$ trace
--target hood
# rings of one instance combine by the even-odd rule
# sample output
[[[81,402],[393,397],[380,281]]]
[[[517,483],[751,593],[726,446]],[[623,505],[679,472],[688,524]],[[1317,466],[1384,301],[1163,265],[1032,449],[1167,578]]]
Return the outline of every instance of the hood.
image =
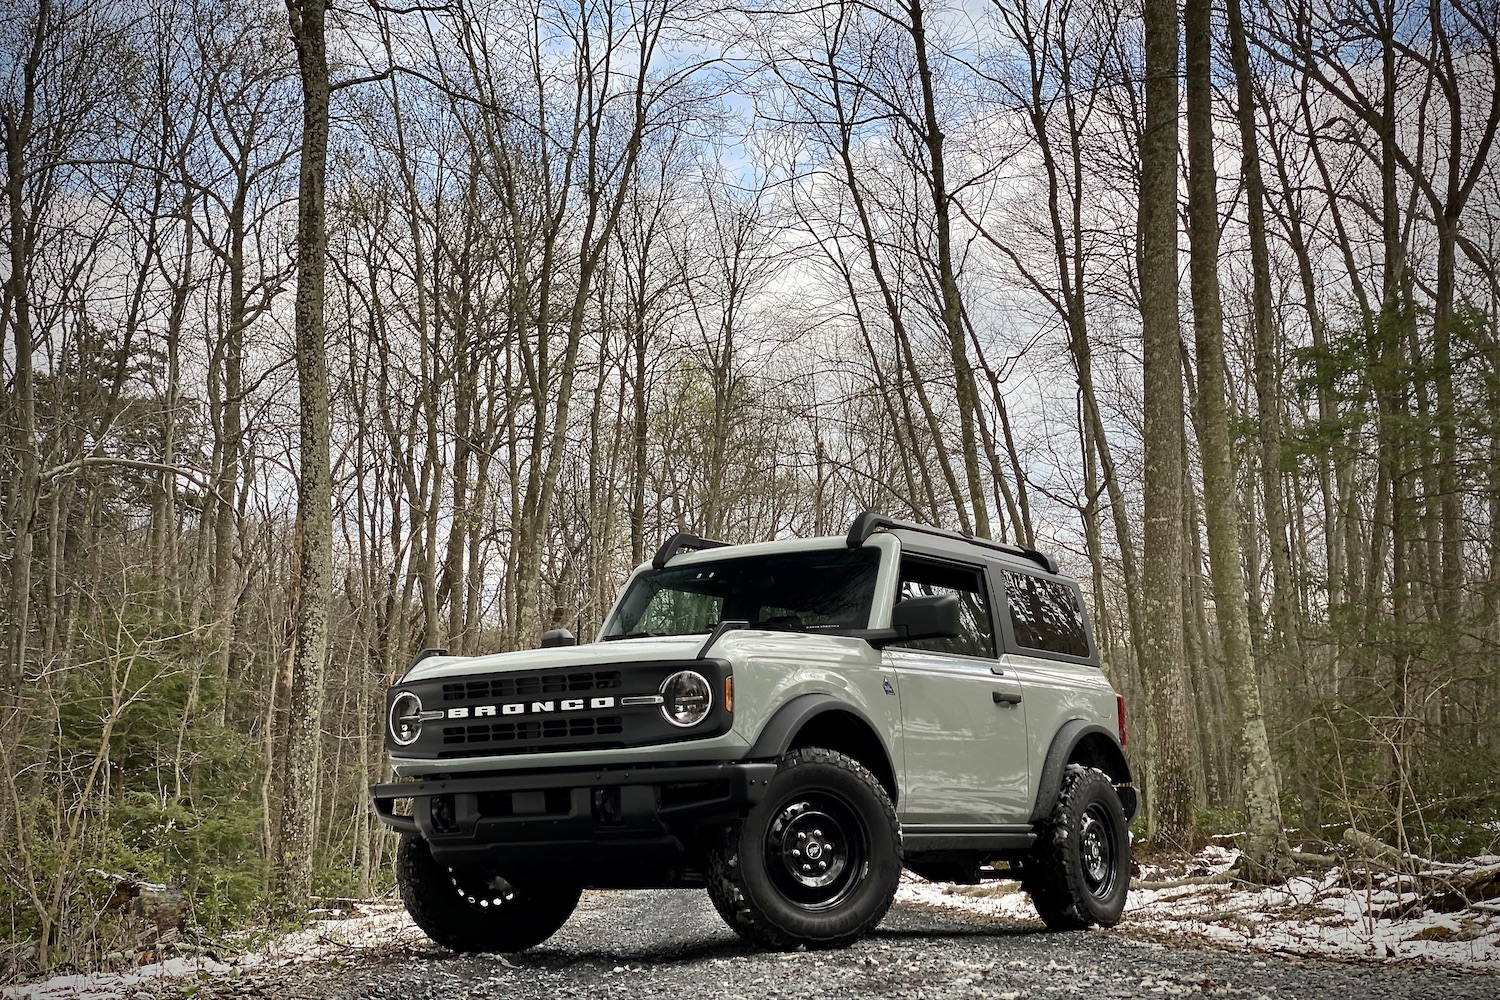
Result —
[[[402,678],[403,682],[442,677],[481,675],[535,669],[561,669],[599,665],[694,658],[706,639],[706,634],[627,639],[578,645],[472,656],[451,656],[429,657],[421,661]]]

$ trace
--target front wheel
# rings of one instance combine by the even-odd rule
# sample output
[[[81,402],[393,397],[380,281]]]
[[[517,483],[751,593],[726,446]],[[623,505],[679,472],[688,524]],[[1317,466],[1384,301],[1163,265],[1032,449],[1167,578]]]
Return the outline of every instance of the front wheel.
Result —
[[[547,940],[569,919],[582,893],[577,886],[542,885],[520,888],[494,872],[448,869],[433,859],[425,839],[406,833],[400,839],[396,857],[397,882],[402,899],[415,924],[436,943],[455,952],[518,952]]]
[[[1040,827],[1038,840],[1026,864],[1023,884],[1043,921],[1052,930],[1082,929],[1093,925],[1114,926],[1122,917],[1128,889],[1130,861],[1129,837],[1123,809],[1110,778],[1101,771],[1071,764],[1066,771],[1052,814]]]
[[[726,838],[710,859],[710,896],[721,915],[735,932],[765,947],[787,950],[802,945],[815,948],[844,947],[870,931],[883,917],[893,901],[901,870],[900,828],[889,796],[867,769],[847,756],[821,748],[802,748],[783,756],[765,797]]]

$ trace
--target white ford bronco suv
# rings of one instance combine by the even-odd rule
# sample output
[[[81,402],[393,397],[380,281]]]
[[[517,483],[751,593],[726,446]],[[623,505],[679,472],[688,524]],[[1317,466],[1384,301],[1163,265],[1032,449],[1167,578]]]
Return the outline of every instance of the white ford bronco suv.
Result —
[[[986,877],[1019,877],[1047,926],[1061,930],[1119,921],[1129,879],[1129,825],[1138,802],[1124,754],[1124,706],[1102,673],[1078,585],[1039,552],[865,513],[841,536],[733,545],[678,533],[632,574],[595,643],[579,645],[563,630],[548,632],[538,650],[460,657],[426,649],[387,694],[387,744],[398,780],[370,789],[380,820],[402,833],[396,859],[399,890],[414,921],[439,944],[458,951],[517,951],[543,942],[568,920],[584,888],[704,887],[727,924],[743,937],[770,948],[842,947],[870,931],[889,910],[903,866],[928,879],[974,884]]]

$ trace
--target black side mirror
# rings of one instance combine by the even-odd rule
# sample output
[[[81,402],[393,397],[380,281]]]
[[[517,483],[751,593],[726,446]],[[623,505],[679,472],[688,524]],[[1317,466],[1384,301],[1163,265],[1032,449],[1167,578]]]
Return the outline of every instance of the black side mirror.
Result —
[[[893,630],[898,633],[898,641],[955,637],[961,634],[959,599],[954,594],[943,595],[912,598],[897,603],[892,613],[891,624]]]
[[[542,634],[540,643],[541,648],[564,647],[577,645],[577,640],[569,630],[560,628],[548,630]]]

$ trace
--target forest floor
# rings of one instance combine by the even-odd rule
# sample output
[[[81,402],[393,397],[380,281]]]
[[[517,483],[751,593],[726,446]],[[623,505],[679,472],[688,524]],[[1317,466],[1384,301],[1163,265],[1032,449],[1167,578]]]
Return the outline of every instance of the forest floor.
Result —
[[[1417,877],[1337,868],[1294,877],[1283,885],[1267,888],[1235,881],[1230,874],[1238,852],[1213,845],[1193,857],[1137,864],[1125,918],[1116,929],[1100,933],[1153,942],[1290,958],[1322,958],[1359,964],[1500,973],[1500,904],[1487,894],[1500,895],[1500,856],[1476,858],[1462,865],[1430,865]],[[410,921],[397,900],[388,897],[322,911],[311,927],[241,951],[226,947],[107,972],[55,977],[47,981],[7,987],[0,996],[41,1000],[98,1000],[191,994],[211,984],[296,975],[296,966],[353,967],[392,960],[392,956],[440,953]],[[929,883],[907,873],[898,892],[898,910],[931,912],[988,924],[1040,925],[1027,897],[1013,881],[964,886]],[[581,912],[609,906],[610,893],[587,893]]]
[[[1337,867],[1295,875],[1281,886],[1261,887],[1233,879],[1231,872],[1239,855],[1235,849],[1211,845],[1192,858],[1152,859],[1135,866],[1126,914],[1116,933],[1286,956],[1397,963],[1419,962],[1500,973],[1500,885],[1500,856],[1476,857],[1463,864],[1426,863],[1416,875]],[[1036,913],[1017,882],[999,882],[970,887],[921,882],[908,875],[900,896],[912,902],[997,918],[1034,919]]]

